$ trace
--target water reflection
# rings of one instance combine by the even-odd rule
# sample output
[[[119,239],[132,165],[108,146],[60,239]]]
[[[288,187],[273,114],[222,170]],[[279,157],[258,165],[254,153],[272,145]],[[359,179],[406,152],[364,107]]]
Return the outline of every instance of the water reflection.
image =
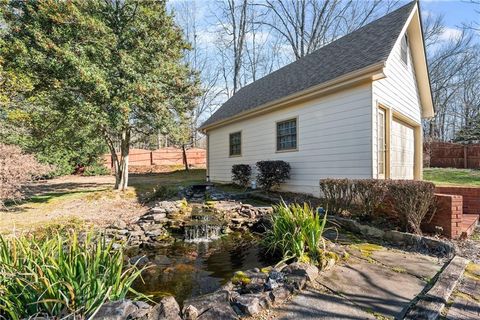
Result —
[[[130,256],[144,253],[155,266],[147,270],[143,275],[144,283],[137,281],[134,285],[134,289],[149,295],[154,295],[153,299],[158,301],[164,295],[174,295],[180,304],[187,298],[215,291],[232,277],[235,271],[267,266],[272,263],[271,258],[266,257],[258,244],[258,238],[248,233],[244,234],[234,233],[211,242],[189,243],[182,241],[177,241],[168,247],[147,251],[130,251]]]

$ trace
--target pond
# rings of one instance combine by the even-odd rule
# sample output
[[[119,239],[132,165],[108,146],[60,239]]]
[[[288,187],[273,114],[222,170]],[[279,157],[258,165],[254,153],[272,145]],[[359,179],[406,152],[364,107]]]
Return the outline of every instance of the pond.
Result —
[[[154,265],[143,273],[143,281],[136,281],[133,286],[134,289],[147,295],[153,296],[152,300],[159,301],[163,296],[172,295],[181,304],[188,298],[212,292],[216,290],[229,281],[236,271],[265,267],[273,264],[273,259],[267,256],[260,246],[258,236],[248,233],[233,233],[209,242],[188,242],[177,240],[171,246],[149,250],[142,250],[138,249],[134,252],[129,252],[130,256],[137,254],[145,255]]]

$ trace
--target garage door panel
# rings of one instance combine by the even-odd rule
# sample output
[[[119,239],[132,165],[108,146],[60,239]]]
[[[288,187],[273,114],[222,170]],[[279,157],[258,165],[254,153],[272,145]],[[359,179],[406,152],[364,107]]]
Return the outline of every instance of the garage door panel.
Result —
[[[391,143],[390,147],[391,151],[391,179],[413,179],[414,175],[414,153],[415,149],[414,140],[414,128],[406,124],[399,120],[394,118],[392,122],[391,135]]]

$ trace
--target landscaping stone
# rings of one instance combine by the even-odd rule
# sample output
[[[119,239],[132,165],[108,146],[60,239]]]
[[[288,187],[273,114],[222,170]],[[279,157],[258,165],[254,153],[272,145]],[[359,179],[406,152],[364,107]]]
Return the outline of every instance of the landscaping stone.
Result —
[[[291,297],[291,291],[286,288],[283,286],[275,288],[270,292],[270,295],[272,302],[276,305],[284,303],[287,300]]]
[[[184,306],[183,312],[185,315],[186,309],[190,306],[195,307],[198,311],[199,316],[198,319],[206,320],[211,319],[237,319],[238,317],[236,312],[232,308],[230,304],[230,293],[227,291],[216,291],[216,292],[192,298],[185,300],[183,304]]]
[[[361,234],[365,236],[381,239],[388,241],[397,245],[403,245],[413,250],[423,253],[446,257],[454,257],[456,250],[455,244],[450,241],[408,233],[390,230],[391,231],[384,231],[374,227],[362,224],[355,220],[336,216],[331,218],[331,221],[341,226],[348,231]]]
[[[174,297],[169,296],[161,299],[161,301],[150,310],[147,315],[147,320],[182,320],[180,316],[180,308]]]
[[[146,317],[147,317],[148,312],[151,310],[152,306],[151,307],[148,303],[141,301],[135,301],[133,302],[137,307],[137,311],[134,312],[129,316],[133,319],[143,319]]]
[[[420,278],[431,279],[439,272],[444,263],[441,259],[425,255],[414,253],[409,253],[398,250],[377,250],[371,252],[370,257],[376,261],[389,267],[393,270],[401,273],[405,272],[416,276]]]
[[[287,275],[285,278],[285,283],[289,285],[292,285],[295,291],[299,291],[303,290],[306,285],[307,281],[307,279],[305,276],[293,275]]]
[[[248,316],[252,316],[260,312],[261,310],[260,301],[256,295],[244,294],[246,295],[241,295],[237,296],[234,300],[234,304],[238,307],[242,314]]]
[[[352,319],[373,320],[377,319],[374,315],[363,310],[343,297],[322,291],[312,287],[308,287],[305,291],[293,297],[292,301],[279,307],[275,319],[279,320],[302,319]]]
[[[433,286],[416,304],[413,308],[411,308],[405,318],[406,320],[421,319],[437,319],[441,313],[454,289],[461,278],[468,263],[466,259],[456,256],[447,266],[442,272]]]
[[[197,319],[199,314],[198,309],[191,305],[190,305],[186,307],[183,312],[183,319],[186,320],[195,320]]]
[[[399,317],[404,311],[414,297],[421,292],[427,283],[415,276],[405,273],[399,273],[394,271],[389,268],[354,257],[350,257],[345,263],[337,265],[334,269],[321,273],[317,280],[322,285],[336,293],[340,294],[352,302],[366,310],[371,310],[388,317]]]
[[[319,273],[319,271],[317,267],[313,265],[305,263],[296,262],[287,266],[283,269],[282,270],[283,273],[301,276],[305,276],[306,277],[308,281],[312,281],[316,279]]]
[[[111,320],[126,320],[131,318],[132,314],[138,311],[139,307],[135,305],[133,301],[129,300],[118,300],[120,301],[109,302],[102,305],[97,312],[94,319]]]

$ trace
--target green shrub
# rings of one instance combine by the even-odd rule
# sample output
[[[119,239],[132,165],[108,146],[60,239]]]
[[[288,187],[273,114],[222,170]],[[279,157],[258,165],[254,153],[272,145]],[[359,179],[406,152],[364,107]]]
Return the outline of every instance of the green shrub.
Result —
[[[96,162],[86,167],[85,170],[82,175],[87,176],[92,176],[109,175],[111,174],[111,170],[109,169],[104,165],[98,162]]]
[[[232,166],[232,181],[238,185],[247,188],[249,185],[251,174],[251,166],[246,164],[237,164]]]
[[[361,212],[368,217],[372,217],[384,200],[387,194],[388,190],[388,185],[385,180],[369,179],[359,179],[357,180],[353,180],[353,186],[354,190],[353,194],[357,197],[353,200],[359,205]]]
[[[20,319],[34,315],[53,316],[66,316],[73,313],[83,318],[89,316],[105,301],[115,301],[125,298],[128,293],[137,298],[141,296],[130,287],[134,280],[140,276],[142,270],[134,266],[123,267],[124,259],[122,250],[114,249],[113,243],[107,243],[105,237],[98,237],[88,234],[84,240],[80,242],[77,233],[73,232],[66,236],[57,235],[48,239],[40,240],[33,237],[22,236],[6,239],[0,236],[0,318]]]
[[[346,210],[350,209],[353,202],[356,196],[355,191],[355,186],[352,180],[346,179],[321,179],[320,182],[321,197],[322,197],[325,203],[326,208],[329,213],[335,214],[339,214]]]
[[[272,217],[272,227],[267,232],[264,239],[264,244],[269,251],[278,252],[286,259],[291,258],[295,258],[301,261],[319,262],[324,251],[325,245],[323,234],[328,216],[321,217],[306,203],[302,206],[298,204],[292,204],[288,206],[282,201],[282,203],[274,207],[274,211]]]
[[[403,180],[392,180],[388,182],[388,193],[392,200],[394,209],[401,221],[405,230],[411,232],[418,234],[421,234],[421,223],[426,220],[428,214],[434,212],[435,202],[435,185],[432,183],[423,181]]]
[[[257,180],[261,188],[266,191],[270,191],[277,187],[288,179],[290,178],[290,164],[284,161],[279,160],[275,161],[260,161],[256,163],[256,165],[258,172]]]

